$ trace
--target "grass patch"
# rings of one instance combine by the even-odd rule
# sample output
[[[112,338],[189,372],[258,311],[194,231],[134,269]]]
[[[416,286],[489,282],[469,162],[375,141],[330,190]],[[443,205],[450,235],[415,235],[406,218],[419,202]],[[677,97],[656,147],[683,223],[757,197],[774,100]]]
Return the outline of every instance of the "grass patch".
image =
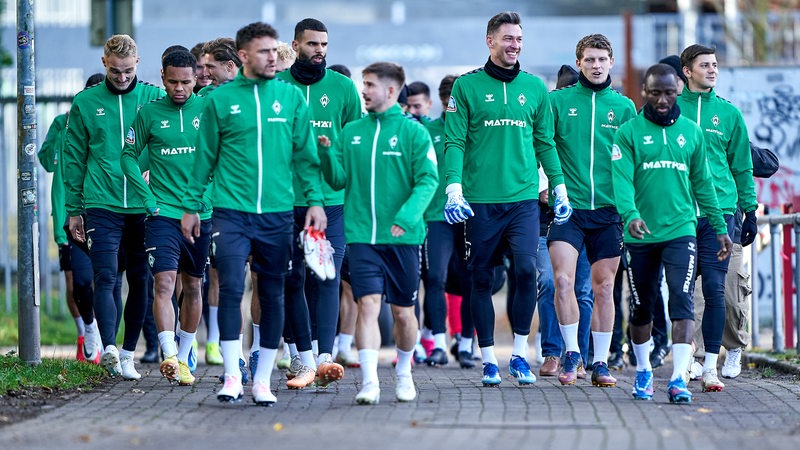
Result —
[[[764,367],[761,372],[761,377],[764,378],[771,378],[775,376],[777,372],[771,367]]]
[[[783,353],[777,353],[766,350],[758,349],[749,350],[749,351],[758,354],[778,360],[793,364],[800,365],[800,357],[796,349],[788,349]]]
[[[0,357],[0,395],[23,388],[32,387],[60,390],[69,389],[78,387],[84,389],[91,388],[108,375],[100,366],[72,360],[54,359],[43,358],[41,365],[31,366],[24,362],[15,355],[11,353]]]

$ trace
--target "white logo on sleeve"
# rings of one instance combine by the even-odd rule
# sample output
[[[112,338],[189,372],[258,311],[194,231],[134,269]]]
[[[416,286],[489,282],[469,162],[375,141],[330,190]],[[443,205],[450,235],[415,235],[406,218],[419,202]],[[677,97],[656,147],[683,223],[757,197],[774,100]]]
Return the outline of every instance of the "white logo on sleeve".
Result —
[[[622,157],[621,151],[619,147],[615,144],[612,146],[611,159],[613,161],[620,160]]]
[[[452,96],[450,96],[446,110],[446,112],[456,112],[457,110],[457,106],[455,98]]]

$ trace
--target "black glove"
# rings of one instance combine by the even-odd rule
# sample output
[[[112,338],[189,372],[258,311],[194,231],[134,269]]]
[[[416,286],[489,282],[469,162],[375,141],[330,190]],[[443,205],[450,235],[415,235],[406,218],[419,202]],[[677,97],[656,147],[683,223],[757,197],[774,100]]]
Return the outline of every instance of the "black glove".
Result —
[[[750,211],[745,214],[744,220],[742,224],[741,237],[740,236],[741,245],[745,247],[753,243],[757,235],[758,231],[757,220],[756,216],[755,211]]]

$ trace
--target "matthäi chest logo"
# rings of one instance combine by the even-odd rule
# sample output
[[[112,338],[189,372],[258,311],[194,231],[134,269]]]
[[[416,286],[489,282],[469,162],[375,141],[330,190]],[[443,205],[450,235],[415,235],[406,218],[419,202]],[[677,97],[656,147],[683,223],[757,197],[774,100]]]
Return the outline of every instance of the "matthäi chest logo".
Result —
[[[324,109],[329,104],[330,100],[327,94],[322,94],[324,95],[319,100]]]

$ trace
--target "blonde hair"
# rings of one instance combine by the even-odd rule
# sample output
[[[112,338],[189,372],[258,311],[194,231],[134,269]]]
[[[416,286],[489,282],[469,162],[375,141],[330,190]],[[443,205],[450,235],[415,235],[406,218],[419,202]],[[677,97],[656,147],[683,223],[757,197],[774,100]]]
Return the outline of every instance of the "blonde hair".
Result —
[[[118,35],[114,35],[107,40],[104,47],[104,56],[116,55],[122,58],[138,56],[137,51],[137,46],[134,40],[128,35],[120,34]]]
[[[279,60],[285,63],[293,63],[296,58],[296,55],[290,44],[279,40],[277,48],[277,55]]]

